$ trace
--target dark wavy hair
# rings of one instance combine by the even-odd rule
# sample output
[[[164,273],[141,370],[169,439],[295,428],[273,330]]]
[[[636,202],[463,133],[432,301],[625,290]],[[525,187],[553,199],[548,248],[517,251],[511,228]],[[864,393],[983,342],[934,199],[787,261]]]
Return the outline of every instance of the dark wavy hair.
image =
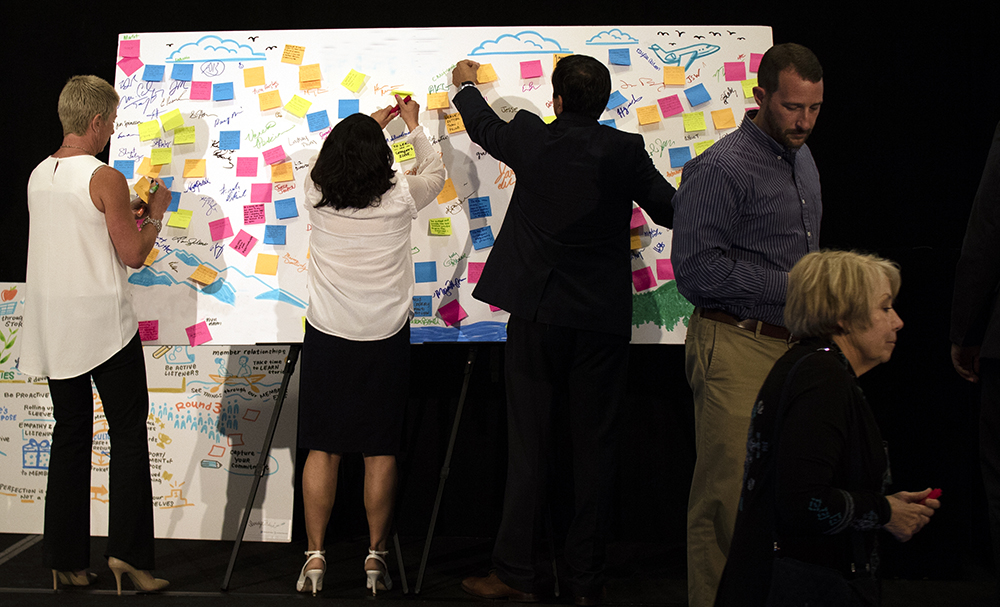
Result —
[[[394,158],[379,124],[369,116],[359,113],[346,117],[333,128],[323,145],[317,161],[310,174],[313,181],[322,194],[322,199],[314,207],[330,206],[336,209],[355,208],[360,209],[379,205],[382,196],[393,186],[392,179],[395,173],[392,169]]]
[[[823,69],[817,57],[810,49],[795,43],[785,43],[773,46],[763,55],[758,68],[758,82],[760,87],[769,94],[777,92],[779,85],[779,74],[790,67],[803,79],[813,83],[819,82],[823,77]]]
[[[553,97],[562,96],[563,111],[583,114],[598,119],[605,109],[611,93],[611,83],[610,74],[606,66],[594,58],[583,55],[573,55],[563,58],[557,63],[552,75]]]

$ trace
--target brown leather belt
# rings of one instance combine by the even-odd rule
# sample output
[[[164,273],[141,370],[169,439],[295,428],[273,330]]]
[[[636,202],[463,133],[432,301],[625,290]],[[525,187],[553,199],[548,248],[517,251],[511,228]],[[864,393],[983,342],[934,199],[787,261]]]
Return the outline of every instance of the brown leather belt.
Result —
[[[796,340],[786,328],[761,321],[753,319],[745,319],[741,320],[732,315],[717,309],[711,309],[697,308],[697,313],[702,317],[711,320],[731,325],[752,332],[759,333],[765,336],[779,339],[790,342]]]

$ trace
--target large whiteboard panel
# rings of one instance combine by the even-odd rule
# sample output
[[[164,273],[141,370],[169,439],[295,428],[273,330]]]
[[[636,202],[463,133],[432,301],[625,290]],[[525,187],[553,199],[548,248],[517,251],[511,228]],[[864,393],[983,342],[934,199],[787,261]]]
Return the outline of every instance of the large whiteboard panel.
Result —
[[[213,343],[300,342],[307,299],[309,222],[302,189],[310,160],[341,115],[355,111],[368,113],[392,103],[392,90],[411,90],[422,106],[421,118],[445,163],[451,187],[414,222],[412,256],[417,273],[412,341],[504,340],[507,314],[470,297],[478,272],[490,253],[490,239],[499,233],[517,175],[469,140],[451,103],[451,67],[466,56],[492,66],[498,78],[479,87],[497,113],[508,120],[520,109],[552,117],[550,76],[558,54],[589,54],[610,65],[615,103],[601,116],[616,128],[641,133],[656,167],[676,185],[684,160],[733,130],[752,101],[743,82],[755,76],[754,59],[771,45],[771,28],[755,26],[595,26],[581,27],[322,30],[121,34],[116,87],[122,97],[109,159],[124,170],[136,170],[144,160],[170,153],[159,175],[172,178],[177,205],[157,243],[158,257],[130,278],[141,319],[158,322],[158,333],[148,344],[189,344],[188,328],[201,325]],[[678,294],[671,274],[669,231],[639,220],[633,231],[634,342],[681,343],[691,306]],[[194,137],[187,144],[166,116],[176,110],[184,127],[194,127]],[[218,274],[207,286],[189,278],[200,265]],[[406,135],[398,119],[387,128],[387,143],[399,142]],[[430,109],[428,94],[448,92],[448,108]],[[450,219],[450,234],[431,234],[430,220]],[[213,235],[211,226],[228,219],[233,235]],[[185,166],[204,159],[204,172],[185,177]],[[664,83],[668,69],[685,68],[676,84]],[[291,172],[287,181],[271,183],[275,166]],[[139,128],[144,123],[159,130],[152,138],[140,137]],[[263,68],[263,78],[247,86],[253,68]],[[352,71],[359,75],[360,89],[345,83]],[[270,202],[253,202],[254,191],[265,194]],[[414,162],[403,159],[397,168],[407,172]],[[181,212],[189,212],[189,223],[178,222]],[[284,231],[283,245],[274,235]]]
[[[144,347],[150,405],[147,425],[154,504],[155,537],[186,539],[235,539],[279,387],[287,347],[176,346]],[[12,295],[0,304],[0,533],[42,533],[51,435],[54,422],[46,378],[23,375],[16,368],[19,349],[18,337],[24,305],[23,284],[0,283],[0,298]],[[258,541],[290,541],[294,488],[295,409],[298,381],[291,383],[265,471],[244,539]],[[91,458],[91,534],[107,535],[110,445],[101,399],[94,391],[94,431]]]

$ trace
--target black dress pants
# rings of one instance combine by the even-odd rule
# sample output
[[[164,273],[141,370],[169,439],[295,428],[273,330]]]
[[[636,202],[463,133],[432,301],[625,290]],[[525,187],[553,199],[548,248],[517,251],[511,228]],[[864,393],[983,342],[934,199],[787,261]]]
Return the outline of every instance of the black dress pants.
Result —
[[[997,574],[998,584],[1000,584],[1000,359],[990,359],[982,358],[980,362],[981,396],[980,421],[980,456],[981,470],[988,504],[994,562]]]
[[[625,390],[629,341],[627,337],[550,325],[510,316],[505,352],[508,422],[508,468],[502,520],[492,558],[500,580],[523,592],[542,593],[551,592],[551,556],[545,548],[545,519],[551,483],[547,473],[553,458],[555,429],[570,428],[574,515],[568,525],[564,551],[570,587],[576,596],[598,596],[603,588],[606,545],[609,539],[619,438],[619,413]]]
[[[114,556],[142,570],[154,568],[153,543],[153,513],[146,425],[149,403],[142,347],[137,333],[123,349],[88,373],[69,379],[48,379],[55,423],[52,437],[44,515],[43,559],[45,567],[62,571],[75,571],[89,567],[90,541],[91,446],[94,429],[93,419],[94,407],[91,378],[96,386],[108,424],[111,446],[109,480],[109,529],[106,556]]]

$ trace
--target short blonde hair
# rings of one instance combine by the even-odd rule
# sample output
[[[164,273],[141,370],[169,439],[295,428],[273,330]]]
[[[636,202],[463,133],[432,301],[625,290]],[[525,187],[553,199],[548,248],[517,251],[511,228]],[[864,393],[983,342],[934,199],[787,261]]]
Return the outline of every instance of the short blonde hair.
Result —
[[[83,75],[70,78],[60,94],[58,104],[58,113],[63,129],[63,135],[85,135],[88,127],[93,118],[98,115],[107,120],[115,110],[119,102],[119,97],[113,86],[103,79],[92,75]]]
[[[784,317],[786,327],[797,337],[828,337],[844,332],[843,325],[863,330],[870,326],[872,309],[876,305],[874,290],[881,276],[888,278],[893,299],[898,293],[901,282],[900,270],[896,263],[876,256],[849,251],[824,250],[807,254],[789,271],[788,288]]]

